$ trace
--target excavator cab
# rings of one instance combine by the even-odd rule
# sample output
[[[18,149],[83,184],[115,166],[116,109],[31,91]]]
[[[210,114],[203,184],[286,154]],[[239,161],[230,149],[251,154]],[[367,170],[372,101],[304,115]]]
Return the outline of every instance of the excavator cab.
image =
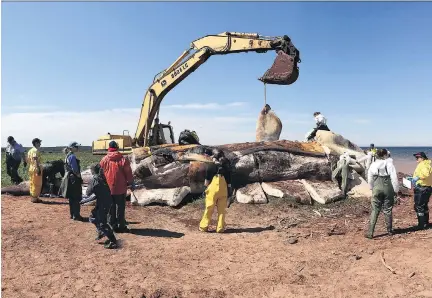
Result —
[[[152,146],[168,144],[174,144],[175,142],[173,129],[169,121],[168,124],[156,123],[154,124],[152,128],[149,132],[148,141],[149,146]],[[157,133],[159,137],[155,137],[154,133]]]
[[[106,135],[102,136],[92,143],[92,155],[104,155],[108,153],[109,144],[112,140],[116,141],[119,147],[118,151],[123,154],[127,155],[132,153],[133,143],[133,139],[129,134],[129,130],[124,130],[122,135],[113,135],[108,132]],[[149,146],[152,146],[168,144],[174,144],[175,142],[173,129],[169,121],[168,124],[164,124],[160,123],[153,125],[153,126],[149,133],[148,142]],[[159,132],[159,140],[156,141],[152,134],[158,130]]]

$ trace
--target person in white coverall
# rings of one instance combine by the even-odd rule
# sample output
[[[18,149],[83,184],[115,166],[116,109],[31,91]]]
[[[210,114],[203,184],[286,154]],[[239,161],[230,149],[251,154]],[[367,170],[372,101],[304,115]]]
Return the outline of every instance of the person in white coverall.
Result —
[[[372,163],[368,172],[368,181],[372,194],[371,205],[372,209],[368,231],[365,236],[372,240],[375,227],[380,211],[382,210],[384,214],[387,231],[389,235],[393,235],[392,222],[392,210],[399,187],[396,169],[393,164],[392,159],[388,159],[388,151],[385,149],[379,149],[377,152],[377,160]]]

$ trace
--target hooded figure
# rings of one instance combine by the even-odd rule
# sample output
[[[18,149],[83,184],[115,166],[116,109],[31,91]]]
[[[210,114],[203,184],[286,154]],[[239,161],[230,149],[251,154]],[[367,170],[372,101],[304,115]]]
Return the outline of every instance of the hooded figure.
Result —
[[[365,236],[370,239],[372,239],[378,216],[381,210],[384,212],[387,231],[389,235],[393,235],[392,222],[392,210],[395,200],[395,198],[399,190],[399,184],[396,170],[391,160],[388,159],[388,153],[386,149],[381,149],[377,151],[377,160],[372,163],[368,172],[368,181],[370,188],[372,191],[372,202],[371,200],[372,209],[369,226],[369,230]]]
[[[103,171],[113,199],[113,203],[110,212],[110,216],[109,221],[115,232],[128,232],[129,230],[126,224],[125,216],[126,196],[128,183],[133,191],[134,187],[133,176],[130,161],[121,154],[118,150],[118,145],[115,141],[111,141],[109,144],[108,154],[101,160],[100,165]]]
[[[269,141],[275,141],[279,140],[282,128],[282,124],[281,121],[271,109],[271,108],[267,103],[260,113],[258,119],[256,127],[256,142]]]

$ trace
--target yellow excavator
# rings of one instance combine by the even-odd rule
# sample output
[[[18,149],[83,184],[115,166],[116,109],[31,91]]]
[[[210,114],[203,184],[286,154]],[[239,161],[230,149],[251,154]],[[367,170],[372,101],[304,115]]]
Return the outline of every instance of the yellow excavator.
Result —
[[[256,33],[225,32],[217,35],[207,35],[192,42],[189,48],[166,69],[156,75],[151,85],[146,92],[142,106],[138,124],[134,138],[130,136],[128,131],[123,131],[123,135],[113,135],[109,133],[99,138],[92,143],[92,151],[95,155],[108,153],[108,144],[113,140],[118,143],[120,153],[129,154],[137,147],[148,147],[156,145],[167,146],[175,143],[173,129],[170,123],[166,124],[159,123],[158,118],[160,104],[167,93],[205,62],[213,55],[222,55],[235,53],[250,52],[264,53],[272,49],[278,54],[274,64],[260,80],[266,84],[290,85],[297,80],[299,73],[297,65],[300,61],[300,54],[287,35],[280,37],[272,37],[262,36]],[[265,75],[274,77],[266,80]]]

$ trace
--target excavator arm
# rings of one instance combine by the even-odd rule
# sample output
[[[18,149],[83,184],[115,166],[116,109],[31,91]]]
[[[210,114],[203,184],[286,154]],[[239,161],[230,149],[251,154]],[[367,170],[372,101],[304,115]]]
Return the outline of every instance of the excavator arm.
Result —
[[[285,71],[286,79],[273,84],[288,85],[294,83],[298,77],[298,70],[297,63],[301,63],[299,52],[294,46],[288,36],[278,37],[267,37],[252,33],[225,32],[217,35],[209,35],[193,41],[188,49],[165,70],[156,75],[152,84],[148,89],[145,95],[135,136],[133,143],[138,146],[148,146],[148,135],[154,119],[159,110],[160,105],[166,94],[204,63],[211,55],[221,55],[234,53],[251,52],[264,53],[271,49],[289,56],[289,69]],[[263,78],[260,78],[261,81],[266,82]],[[266,81],[271,84],[272,82]]]

